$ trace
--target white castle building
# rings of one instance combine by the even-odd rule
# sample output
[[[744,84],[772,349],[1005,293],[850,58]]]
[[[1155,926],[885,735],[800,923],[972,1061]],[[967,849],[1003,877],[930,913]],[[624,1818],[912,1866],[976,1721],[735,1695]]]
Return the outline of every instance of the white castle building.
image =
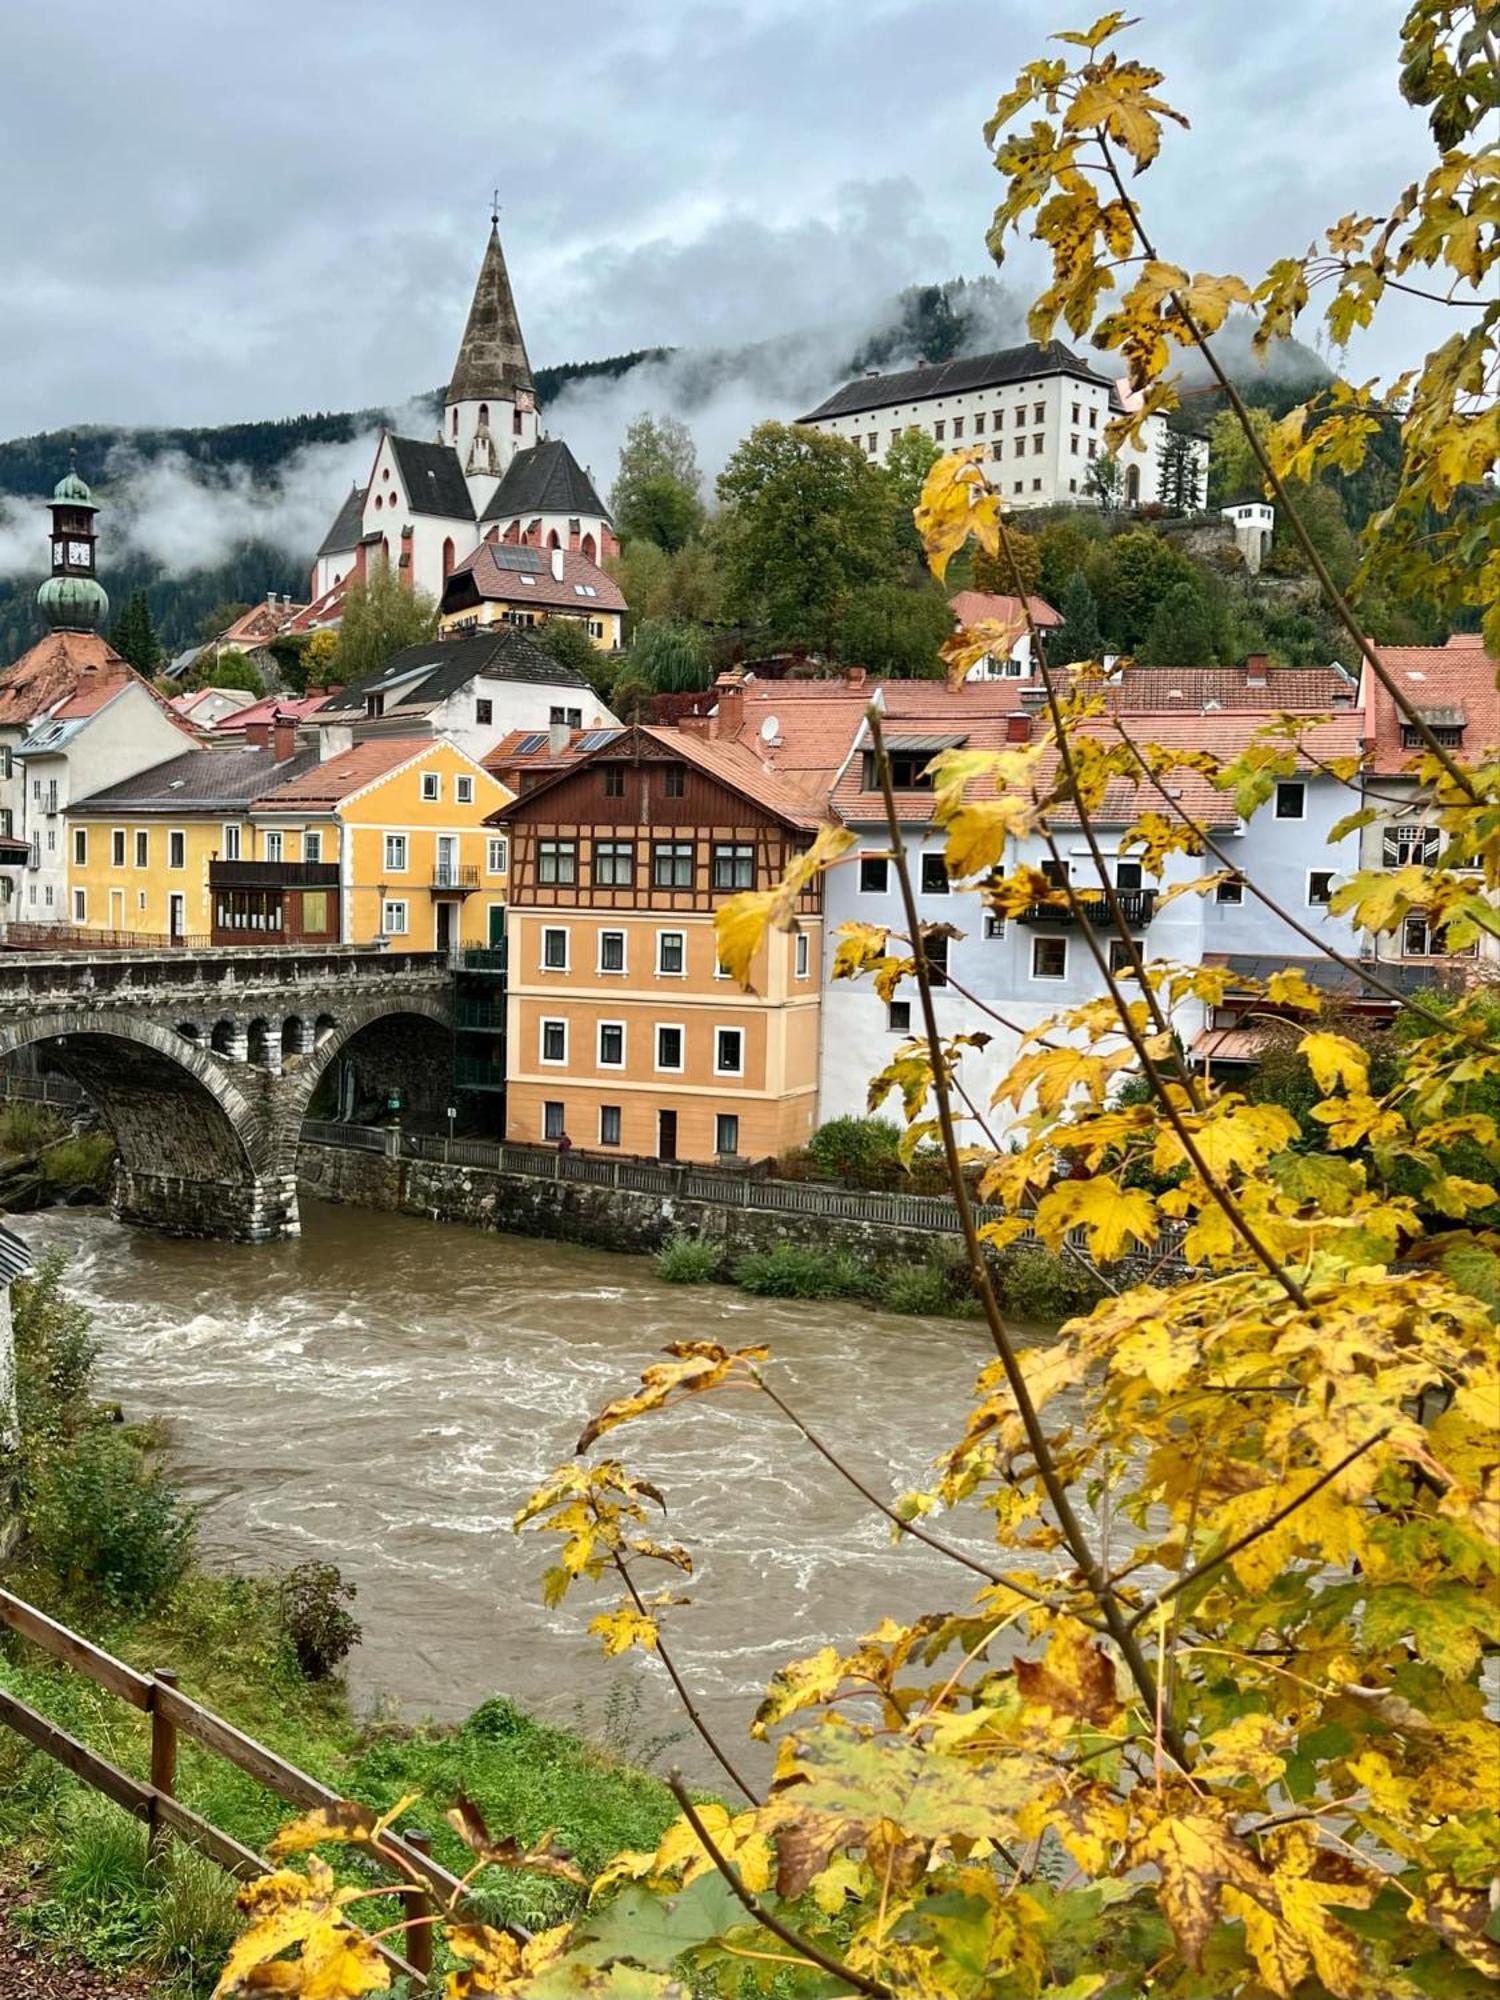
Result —
[[[318,552],[311,579],[314,603],[339,585],[383,562],[399,573],[403,582],[440,598],[446,576],[487,539],[571,551],[595,565],[619,551],[611,520],[589,476],[564,442],[542,435],[534,384],[495,218],[445,404],[440,436],[426,441],[382,432],[368,481],[348,495]]]
[[[884,462],[894,441],[909,428],[921,429],[946,451],[979,446],[992,464],[987,468],[1004,496],[1016,507],[1099,504],[1090,466],[1109,453],[1104,429],[1129,406],[1130,392],[1055,340],[886,374],[874,369],[842,387],[800,420],[806,426],[851,440],[874,461]],[[1146,420],[1142,447],[1126,446],[1115,455],[1122,475],[1121,504],[1135,507],[1161,498],[1162,462],[1172,432],[1159,414]],[[1186,447],[1195,468],[1196,502],[1201,506],[1207,481],[1208,441],[1189,436]]]

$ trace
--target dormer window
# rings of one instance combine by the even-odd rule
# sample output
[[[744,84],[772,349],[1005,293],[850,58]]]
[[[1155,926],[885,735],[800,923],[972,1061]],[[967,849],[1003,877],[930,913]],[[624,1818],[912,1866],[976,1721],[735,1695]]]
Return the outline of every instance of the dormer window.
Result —
[[[1465,734],[1466,718],[1464,711],[1457,707],[1416,709],[1416,716],[1424,724],[1435,742],[1443,748],[1461,748]],[[1426,739],[1416,721],[1403,721],[1401,728],[1402,745],[1408,749],[1420,749],[1426,747]]]
[[[383,713],[384,695],[379,692],[374,692],[367,695],[365,699],[365,712],[368,719],[379,718]]]

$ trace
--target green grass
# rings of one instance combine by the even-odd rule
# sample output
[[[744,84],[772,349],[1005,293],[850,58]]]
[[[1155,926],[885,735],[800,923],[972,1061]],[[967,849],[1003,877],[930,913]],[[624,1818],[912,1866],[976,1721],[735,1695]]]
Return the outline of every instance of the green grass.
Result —
[[[741,1260],[734,1271],[736,1281],[743,1289],[760,1296],[812,1300],[859,1294],[869,1286],[869,1278],[846,1252],[816,1249],[784,1241],[768,1251],[752,1253]]]
[[[669,1238],[654,1260],[659,1275],[669,1282],[681,1284],[704,1284],[714,1281],[719,1271],[719,1252],[711,1245],[680,1233]]]

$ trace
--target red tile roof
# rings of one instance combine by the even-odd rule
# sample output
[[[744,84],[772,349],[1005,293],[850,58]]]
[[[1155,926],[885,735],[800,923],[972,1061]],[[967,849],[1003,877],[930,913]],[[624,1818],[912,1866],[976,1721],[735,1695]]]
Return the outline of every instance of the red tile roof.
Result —
[[[250,726],[269,723],[278,717],[296,720],[305,718],[321,707],[327,698],[326,691],[305,697],[291,698],[281,695],[268,696],[227,714],[211,726],[214,736],[242,733]]]
[[[959,623],[966,626],[993,621],[1024,628],[1026,619],[1021,599],[1013,595],[991,594],[969,589],[958,593],[949,599],[949,606]],[[1036,595],[1028,595],[1025,604],[1032,622],[1040,628],[1059,627],[1063,622],[1061,614],[1045,600]]]
[[[255,800],[253,810],[273,810],[330,807],[422,752],[439,747],[438,740],[430,736],[372,738],[328,758]]]
[[[1500,662],[1487,654],[1479,634],[1456,634],[1442,647],[1379,647],[1379,659],[1416,710],[1462,710],[1465,732],[1458,753],[1465,762],[1473,762],[1500,746]],[[1405,770],[1423,753],[1402,743],[1402,716],[1392,697],[1371,672],[1366,672],[1365,699],[1375,747],[1372,769],[1382,775],[1395,775]]]
[[[263,644],[289,630],[292,619],[309,609],[305,604],[294,604],[273,596],[252,607],[237,618],[213,642],[220,646],[239,648]]]
[[[1108,705],[1122,712],[1185,712],[1235,709],[1327,713],[1339,706],[1352,707],[1358,699],[1358,682],[1335,665],[1316,667],[1265,666],[1259,682],[1252,680],[1244,666],[1173,668],[1132,666],[1099,686]]]
[[[100,674],[113,675],[115,685],[131,671],[121,656],[98,633],[52,632],[28,650],[0,675],[0,725],[20,725],[51,711],[61,701],[73,695],[84,675]]]
[[[543,559],[539,569],[507,567],[506,555],[517,551],[520,545],[485,542],[472,554],[456,565],[450,576],[470,575],[481,599],[567,610],[582,616],[597,611],[622,612],[629,607],[620,586],[598,566],[576,551],[527,550]],[[561,555],[562,579],[552,576],[551,554]]]

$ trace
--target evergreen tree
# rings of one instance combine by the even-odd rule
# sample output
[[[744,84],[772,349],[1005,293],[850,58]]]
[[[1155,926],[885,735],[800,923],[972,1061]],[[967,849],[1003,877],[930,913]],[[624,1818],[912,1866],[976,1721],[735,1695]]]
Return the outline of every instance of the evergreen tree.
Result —
[[[1161,504],[1176,512],[1194,512],[1200,504],[1200,477],[1198,464],[1190,439],[1180,433],[1170,432],[1164,442],[1159,467],[1158,498]]]
[[[601,656],[580,619],[562,616],[555,616],[548,619],[530,635],[558,663],[571,668],[592,681]]]
[[[138,672],[149,678],[155,674],[163,659],[163,650],[155,628],[145,590],[139,588],[132,591],[109,636],[111,646]]]
[[[1140,652],[1143,664],[1177,667],[1211,664],[1216,658],[1216,622],[1213,611],[1196,583],[1185,581],[1173,585],[1157,605]]]
[[[1082,661],[1099,660],[1105,650],[1099,624],[1097,600],[1081,568],[1069,578],[1057,607],[1064,621],[1062,628],[1046,641],[1047,656],[1050,664],[1064,665]]]

